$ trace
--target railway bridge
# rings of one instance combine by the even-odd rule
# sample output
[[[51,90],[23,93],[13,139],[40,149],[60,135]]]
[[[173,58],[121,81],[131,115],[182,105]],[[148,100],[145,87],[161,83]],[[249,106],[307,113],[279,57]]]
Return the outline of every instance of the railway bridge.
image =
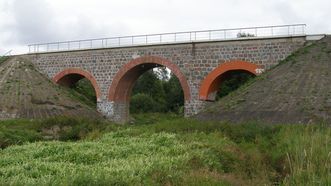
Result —
[[[251,74],[258,75],[278,64],[282,60],[304,45],[307,40],[305,32],[305,25],[291,25],[215,30],[184,32],[132,36],[48,43],[35,44],[29,45],[29,52],[27,56],[34,64],[38,70],[58,84],[65,86],[71,86],[84,77],[89,80],[93,86],[97,97],[97,110],[115,122],[125,122],[129,117],[129,109],[130,95],[135,82],[143,73],[150,69],[161,66],[169,68],[179,80],[184,93],[185,104],[184,109],[185,116],[191,116],[198,113],[211,101],[215,100],[215,96],[220,85],[229,72],[246,72]]]

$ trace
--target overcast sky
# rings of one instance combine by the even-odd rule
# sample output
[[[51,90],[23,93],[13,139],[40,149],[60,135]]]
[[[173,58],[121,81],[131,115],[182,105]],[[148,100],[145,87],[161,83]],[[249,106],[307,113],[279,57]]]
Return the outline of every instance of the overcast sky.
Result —
[[[129,35],[170,32],[214,29],[244,27],[285,24],[302,23],[307,23],[307,32],[312,34],[319,33],[331,33],[331,23],[328,21],[331,16],[331,0],[0,0],[0,55],[11,49],[16,53],[22,53],[27,52],[27,45],[33,43],[81,39]]]

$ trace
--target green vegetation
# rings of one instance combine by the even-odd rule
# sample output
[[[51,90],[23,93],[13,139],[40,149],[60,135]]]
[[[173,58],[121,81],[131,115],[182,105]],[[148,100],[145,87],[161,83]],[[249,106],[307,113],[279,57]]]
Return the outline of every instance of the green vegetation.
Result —
[[[162,112],[166,112],[183,113],[182,109],[184,104],[184,96],[182,88],[176,76],[171,73],[170,76],[165,68],[158,68],[156,71],[150,70],[141,75],[137,81],[133,89],[132,96],[131,94],[130,111],[131,113]]]
[[[85,78],[83,78],[76,83],[72,89],[68,89],[69,93],[69,95],[76,99],[77,100],[85,104],[95,108],[96,106],[96,94],[93,86],[89,80]]]
[[[217,97],[216,98],[217,100],[227,95],[236,90],[240,87],[248,82],[255,77],[253,76],[255,75],[242,71],[230,71],[226,73],[225,72],[224,77],[225,77],[221,84],[219,89],[217,93]]]
[[[0,148],[5,148],[11,145],[20,145],[26,142],[31,142],[47,140],[74,141],[89,138],[93,138],[93,135],[98,135],[98,131],[102,130],[109,131],[113,125],[110,126],[106,121],[82,119],[76,118],[59,117],[50,118],[39,120],[29,120],[25,119],[15,120],[0,121]]]
[[[0,64],[4,62],[10,58],[7,56],[0,56]]]
[[[331,185],[331,128],[323,125],[290,125],[276,126],[253,123],[249,123],[234,125],[229,123],[207,122],[202,122],[190,119],[185,119],[174,114],[140,114],[135,116],[134,125],[119,126],[103,121],[92,121],[70,118],[57,118],[35,121],[0,121],[0,141],[13,141],[23,145],[10,146],[2,150],[0,154],[0,185],[145,185],[288,185]],[[59,139],[68,142],[54,141],[45,141],[44,128],[54,128],[54,126],[64,129],[59,135]],[[19,133],[23,131],[27,134]],[[15,133],[16,135],[6,135]]]

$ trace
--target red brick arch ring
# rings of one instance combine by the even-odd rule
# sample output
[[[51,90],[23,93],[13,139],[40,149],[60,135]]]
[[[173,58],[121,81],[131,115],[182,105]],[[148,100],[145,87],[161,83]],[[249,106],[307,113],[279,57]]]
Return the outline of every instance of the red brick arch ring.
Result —
[[[222,74],[223,76],[226,72],[233,71],[241,71],[250,73],[254,75],[259,75],[264,70],[259,66],[253,63],[237,60],[232,60],[234,61],[225,62],[220,65],[207,75],[200,85],[199,95],[199,99],[201,100],[210,101],[214,101],[216,93],[222,81]]]
[[[157,67],[163,66],[169,68],[175,75],[178,79],[180,83],[184,93],[184,99],[187,101],[191,99],[189,87],[186,78],[178,66],[172,63],[168,60],[160,57],[154,56],[142,56],[144,57],[139,57],[133,60],[126,64],[118,71],[113,80],[109,89],[109,93],[108,97],[109,101],[124,103],[128,103],[130,98],[131,93],[135,82],[139,77],[141,75],[145,72],[152,68]]]
[[[53,83],[54,81],[57,85],[58,84],[69,87],[73,86],[76,82],[83,78],[85,78],[89,80],[94,88],[96,95],[98,101],[101,95],[101,92],[96,80],[92,74],[87,71],[83,70],[79,68],[68,68],[56,74],[53,78]]]

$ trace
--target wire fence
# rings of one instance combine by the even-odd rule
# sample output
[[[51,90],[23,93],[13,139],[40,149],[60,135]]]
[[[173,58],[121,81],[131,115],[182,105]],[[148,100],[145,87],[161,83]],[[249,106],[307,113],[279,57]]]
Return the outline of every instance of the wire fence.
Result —
[[[278,37],[287,37],[305,35],[306,24],[293,24],[291,25],[286,25],[270,26],[258,27],[238,28],[230,29],[208,30],[198,31],[180,32],[156,34],[116,37],[92,39],[57,42],[33,44],[28,45],[29,53],[35,53],[52,52],[74,50],[96,49],[101,48],[109,48],[122,47],[146,45],[166,44],[177,43],[195,42],[212,41],[233,40],[237,40],[251,38]]]

